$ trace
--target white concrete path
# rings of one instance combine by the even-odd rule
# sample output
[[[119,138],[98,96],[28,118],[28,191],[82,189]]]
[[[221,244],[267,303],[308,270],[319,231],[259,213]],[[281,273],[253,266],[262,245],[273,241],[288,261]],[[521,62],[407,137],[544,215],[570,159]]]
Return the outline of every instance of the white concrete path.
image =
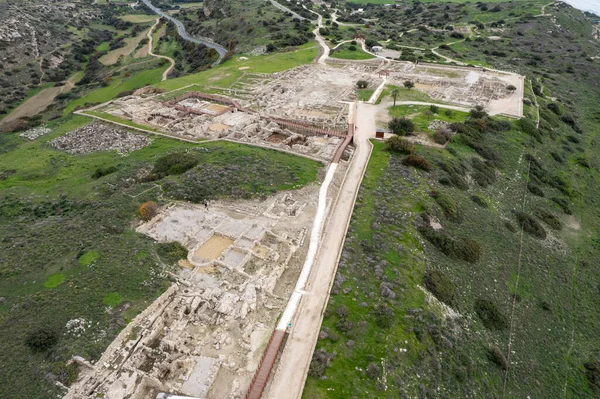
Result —
[[[356,113],[355,151],[336,199],[329,212],[330,216],[323,235],[315,263],[305,288],[306,293],[301,299],[293,325],[278,366],[273,375],[271,383],[263,395],[263,398],[274,399],[295,399],[301,397],[313,352],[317,341],[324,311],[326,307],[332,285],[359,189],[372,151],[372,144],[368,141],[375,136],[375,121],[376,107],[369,104],[359,103]]]

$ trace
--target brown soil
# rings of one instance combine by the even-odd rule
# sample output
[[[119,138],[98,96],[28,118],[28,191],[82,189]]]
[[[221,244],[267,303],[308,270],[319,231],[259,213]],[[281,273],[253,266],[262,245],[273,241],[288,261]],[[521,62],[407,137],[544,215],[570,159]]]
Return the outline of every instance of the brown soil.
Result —
[[[220,257],[223,252],[231,245],[232,245],[234,241],[227,237],[215,234],[207,241],[197,250],[195,251],[194,255],[198,257],[207,261],[214,260]]]
[[[287,136],[284,135],[279,133],[274,133],[266,139],[268,140],[266,141],[273,143],[280,143],[287,139]]]
[[[74,75],[66,81],[65,85],[61,86],[47,88],[41,91],[27,100],[3,119],[1,123],[5,123],[25,117],[29,117],[34,116],[43,111],[47,106],[51,104],[55,97],[59,94],[68,92],[75,86],[75,75]]]

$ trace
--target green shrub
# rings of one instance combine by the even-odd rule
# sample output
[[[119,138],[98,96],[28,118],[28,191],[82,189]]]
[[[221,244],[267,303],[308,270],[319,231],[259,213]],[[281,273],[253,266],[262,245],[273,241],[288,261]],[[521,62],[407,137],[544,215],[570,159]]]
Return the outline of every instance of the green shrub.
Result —
[[[462,190],[468,190],[469,186],[468,182],[463,177],[465,173],[466,169],[463,165],[457,165],[453,162],[449,160],[444,160],[440,165],[443,170],[449,175],[449,182],[455,187]]]
[[[58,341],[59,336],[56,331],[48,327],[41,327],[27,334],[25,341],[25,344],[34,352],[44,352],[48,350],[54,346]]]
[[[415,128],[413,121],[407,118],[400,118],[394,117],[388,123],[388,128],[395,134],[402,135],[406,135],[413,132]]]
[[[500,330],[504,329],[508,326],[508,322],[506,318],[492,301],[484,299],[477,299],[474,306],[476,313],[486,328],[493,330]]]
[[[557,115],[559,115],[560,116],[562,112],[561,111],[559,104],[555,103],[548,103],[547,106],[548,110],[549,109]]]
[[[571,208],[570,210],[570,205],[569,201],[563,198],[559,197],[552,197],[551,200],[560,206],[565,214],[571,215],[572,213]]]
[[[584,364],[585,374],[588,380],[589,385],[592,390],[600,394],[600,360],[596,360],[594,361],[588,362]]]
[[[109,166],[111,167],[101,168],[97,168],[95,172],[90,176],[94,179],[98,179],[102,177],[113,173],[117,171],[118,169],[114,166]]]
[[[157,243],[157,253],[162,260],[166,263],[170,265],[174,264],[182,259],[186,259],[188,254],[188,250],[182,245],[178,242],[171,242],[167,243]]]
[[[377,304],[373,312],[376,324],[381,328],[387,329],[391,327],[395,324],[396,318],[394,310],[385,304]]]
[[[529,182],[527,185],[527,189],[533,194],[540,197],[544,197],[545,195],[543,190],[538,186],[532,182]]]
[[[329,366],[330,362],[334,355],[333,353],[328,353],[324,348],[320,348],[313,353],[313,354],[308,374],[315,378],[320,378],[324,376],[326,370]]]
[[[478,195],[473,195],[470,197],[472,201],[473,202],[477,205],[483,208],[488,208],[488,204],[486,200],[482,197]]]
[[[475,241],[469,238],[454,238],[445,232],[435,230],[428,226],[423,226],[419,228],[419,232],[431,243],[438,248],[441,252],[450,257],[466,261],[470,263],[478,262],[482,254],[481,246]]]
[[[496,182],[497,178],[495,169],[491,165],[489,161],[483,161],[478,158],[474,157],[471,161],[472,161],[472,176],[478,185],[482,187],[486,187]]]
[[[555,230],[561,230],[563,227],[563,223],[554,215],[550,212],[539,208],[534,211],[534,215],[544,222],[550,227]]]
[[[424,277],[423,284],[437,299],[446,304],[451,306],[455,304],[456,296],[456,288],[454,284],[443,272],[436,270],[427,271]]]
[[[421,156],[413,154],[411,154],[404,158],[402,162],[405,166],[410,166],[418,168],[424,170],[428,172],[432,170],[431,164],[426,159]]]
[[[501,350],[498,346],[494,345],[494,346],[489,348],[488,351],[487,355],[488,359],[502,368],[502,370],[508,370],[509,366],[508,360],[507,360],[505,356]]]
[[[179,175],[196,166],[199,162],[197,157],[193,154],[186,152],[179,152],[166,155],[160,158],[156,161],[153,169],[150,175],[150,180],[155,180],[160,179],[169,175]]]
[[[404,154],[413,154],[415,150],[414,145],[405,139],[398,136],[391,136],[386,142],[388,150]]]
[[[439,191],[432,194],[433,197],[438,204],[442,209],[446,217],[453,220],[460,220],[460,211],[456,203],[453,198],[442,192]]]
[[[516,217],[517,217],[518,225],[521,226],[524,231],[537,238],[544,239],[546,238],[547,233],[538,221],[532,216],[524,212],[517,212]]]

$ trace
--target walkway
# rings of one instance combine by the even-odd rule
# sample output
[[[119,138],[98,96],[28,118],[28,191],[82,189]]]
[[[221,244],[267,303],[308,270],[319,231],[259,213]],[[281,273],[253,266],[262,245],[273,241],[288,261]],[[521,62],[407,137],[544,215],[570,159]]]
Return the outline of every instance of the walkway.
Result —
[[[154,57],[165,59],[169,61],[171,65],[163,73],[162,77],[162,81],[167,80],[169,74],[175,66],[175,62],[172,58],[165,56],[153,53],[153,40],[152,33],[158,24],[161,18],[157,18],[155,23],[148,32],[147,36],[149,40],[148,47],[148,54]]]
[[[296,18],[300,20],[304,20],[307,18],[305,18],[293,11],[287,7],[286,7],[274,0],[269,0],[274,6],[282,11],[287,12],[292,14],[293,18]]]
[[[295,399],[301,397],[312,356],[318,338],[324,310],[325,310],[350,221],[356,199],[372,149],[369,138],[374,138],[376,106],[359,103],[356,113],[355,151],[336,199],[331,206],[330,215],[312,272],[309,277],[300,303],[296,313],[296,317],[278,366],[265,397],[271,399]]]

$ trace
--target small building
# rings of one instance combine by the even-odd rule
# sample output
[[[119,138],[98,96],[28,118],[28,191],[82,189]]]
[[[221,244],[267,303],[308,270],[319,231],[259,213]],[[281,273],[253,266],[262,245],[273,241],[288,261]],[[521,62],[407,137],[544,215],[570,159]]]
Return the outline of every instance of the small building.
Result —
[[[385,134],[385,132],[383,128],[379,127],[377,128],[376,129],[376,138],[379,139],[383,139]]]
[[[373,52],[379,52],[383,50],[383,47],[381,46],[373,46],[372,49]]]

